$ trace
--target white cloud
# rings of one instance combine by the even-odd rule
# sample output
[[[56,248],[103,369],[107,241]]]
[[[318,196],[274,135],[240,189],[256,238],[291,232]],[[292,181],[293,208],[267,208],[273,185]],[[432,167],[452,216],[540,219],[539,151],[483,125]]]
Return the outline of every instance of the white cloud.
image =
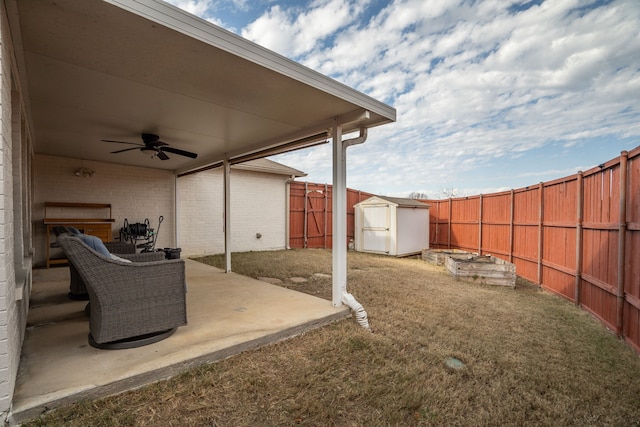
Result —
[[[372,9],[377,3],[352,0],[314,0],[303,6],[274,5],[242,30],[242,35],[396,107],[398,122],[371,130],[368,143],[348,150],[348,186],[391,194],[398,188],[438,190],[462,176],[477,170],[487,171],[539,149],[584,150],[590,141],[639,138],[640,132],[640,9],[636,0],[614,0],[606,3],[593,0],[549,0],[520,11],[528,2],[521,0],[487,0],[475,3],[464,0],[392,0],[380,10]],[[278,157],[280,161],[311,173],[309,180],[331,181],[331,149],[326,146]],[[528,172],[537,178],[575,168],[551,168],[543,165]],[[214,6],[209,0],[174,1],[196,10]],[[466,186],[484,190],[492,186],[470,183]]]
[[[303,55],[315,48],[338,30],[351,23],[356,19],[367,2],[352,2],[345,0],[315,0],[306,9],[298,8],[284,9],[278,5],[272,6],[268,11],[242,30],[242,36],[284,55],[296,57]]]

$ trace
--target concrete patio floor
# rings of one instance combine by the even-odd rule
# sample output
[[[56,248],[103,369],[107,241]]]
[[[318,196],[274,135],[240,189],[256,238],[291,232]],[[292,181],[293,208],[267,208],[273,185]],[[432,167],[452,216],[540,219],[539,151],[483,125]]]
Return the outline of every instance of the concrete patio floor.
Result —
[[[225,274],[222,270],[186,259],[188,325],[180,328],[170,337],[157,343],[133,349],[119,350],[101,350],[90,347],[87,342],[88,318],[84,312],[86,302],[68,300],[69,274],[67,267],[34,270],[30,310],[10,419],[13,424],[36,417],[44,411],[84,399],[92,399],[114,394],[170,377],[191,367],[220,360],[249,349],[294,336],[306,331],[349,316],[348,307],[334,308],[329,301],[266,283],[233,273]]]

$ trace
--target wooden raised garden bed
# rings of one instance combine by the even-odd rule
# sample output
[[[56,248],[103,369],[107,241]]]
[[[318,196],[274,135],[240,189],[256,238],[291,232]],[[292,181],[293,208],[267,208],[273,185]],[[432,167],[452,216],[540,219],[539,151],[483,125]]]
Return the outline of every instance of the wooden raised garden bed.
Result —
[[[423,249],[422,252],[422,259],[427,262],[437,265],[445,265],[446,258],[451,255],[472,255],[471,253],[464,251],[456,249]]]
[[[446,268],[452,275],[458,279],[473,283],[511,287],[515,287],[516,277],[515,265],[501,259],[491,256],[484,256],[469,254],[465,255],[459,254],[447,256],[446,261]]]

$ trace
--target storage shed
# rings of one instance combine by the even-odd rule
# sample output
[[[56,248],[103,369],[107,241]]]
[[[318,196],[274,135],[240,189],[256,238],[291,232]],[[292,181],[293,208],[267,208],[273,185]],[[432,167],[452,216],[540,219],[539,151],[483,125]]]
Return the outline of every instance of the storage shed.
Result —
[[[354,242],[356,251],[386,254],[396,256],[404,256],[421,253],[421,250],[429,248],[429,205],[413,199],[381,196],[374,196],[354,205],[355,217],[355,225]]]

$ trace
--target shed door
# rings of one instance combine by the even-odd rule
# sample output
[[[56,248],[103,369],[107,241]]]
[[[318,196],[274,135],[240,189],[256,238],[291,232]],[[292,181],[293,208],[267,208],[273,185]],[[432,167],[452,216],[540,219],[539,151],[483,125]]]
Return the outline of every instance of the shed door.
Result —
[[[364,205],[362,208],[362,236],[363,240],[362,250],[369,252],[389,253],[390,245],[390,209],[389,205]]]

